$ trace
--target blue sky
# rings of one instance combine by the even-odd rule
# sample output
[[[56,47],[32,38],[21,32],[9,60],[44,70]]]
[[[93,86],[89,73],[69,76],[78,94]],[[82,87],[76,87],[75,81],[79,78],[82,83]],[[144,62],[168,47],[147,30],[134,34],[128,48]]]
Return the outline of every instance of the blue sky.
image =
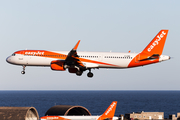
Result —
[[[179,32],[180,24],[179,8],[180,1],[176,0],[172,1],[166,0],[153,0],[149,1],[139,0],[133,1],[135,0],[93,0],[89,1],[81,0],[52,0],[30,0],[26,1],[22,0],[11,0],[7,1],[0,1],[0,49],[1,53],[0,66],[0,82],[0,90],[180,90],[179,59],[179,52],[180,36]],[[62,72],[53,71],[48,67],[26,67],[26,75],[21,75],[22,67],[9,64],[4,60],[14,52],[18,50],[27,49],[54,50],[71,50],[77,42],[78,40],[82,40],[77,51],[98,51],[105,52],[109,51],[116,52],[127,52],[131,49],[131,52],[141,52],[161,29],[168,29],[169,31],[163,54],[173,57],[171,60],[160,63],[137,68],[125,69],[107,69],[92,70],[94,76],[91,80],[87,76],[87,70],[81,77],[68,73],[68,71]]]

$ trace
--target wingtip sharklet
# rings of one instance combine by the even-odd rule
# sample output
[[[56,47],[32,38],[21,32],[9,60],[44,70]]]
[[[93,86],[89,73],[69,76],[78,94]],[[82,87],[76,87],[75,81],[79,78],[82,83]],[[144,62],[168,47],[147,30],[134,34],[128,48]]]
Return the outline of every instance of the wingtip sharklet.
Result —
[[[78,47],[81,40],[79,40],[73,49],[73,50],[77,50]]]

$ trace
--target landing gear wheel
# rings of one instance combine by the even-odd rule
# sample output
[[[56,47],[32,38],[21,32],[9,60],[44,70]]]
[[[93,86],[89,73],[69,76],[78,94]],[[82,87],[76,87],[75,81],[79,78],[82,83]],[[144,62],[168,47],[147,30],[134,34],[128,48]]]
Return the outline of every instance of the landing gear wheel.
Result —
[[[21,74],[25,74],[25,71],[21,71]]]
[[[83,72],[81,71],[77,71],[76,74],[77,76],[81,76]]]
[[[86,75],[91,78],[93,77],[93,73],[90,72]]]
[[[23,71],[21,71],[21,74],[25,74],[25,67],[27,66],[23,65]]]

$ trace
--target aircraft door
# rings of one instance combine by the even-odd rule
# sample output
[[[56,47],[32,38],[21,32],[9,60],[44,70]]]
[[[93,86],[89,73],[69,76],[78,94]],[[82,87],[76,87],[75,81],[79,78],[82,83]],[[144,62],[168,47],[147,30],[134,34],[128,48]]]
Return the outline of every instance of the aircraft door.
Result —
[[[24,52],[25,51],[22,51],[19,56],[19,60],[23,60]]]
[[[103,55],[99,55],[98,57],[99,61],[102,61],[103,59]]]
[[[24,57],[24,51],[23,51],[19,54],[19,58],[18,58],[20,63],[24,64],[24,65],[28,64],[28,61],[26,57]]]

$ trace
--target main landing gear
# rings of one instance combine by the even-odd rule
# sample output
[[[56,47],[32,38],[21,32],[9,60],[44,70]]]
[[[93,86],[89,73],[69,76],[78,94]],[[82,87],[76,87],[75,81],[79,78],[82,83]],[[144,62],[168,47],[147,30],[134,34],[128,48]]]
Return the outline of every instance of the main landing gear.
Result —
[[[76,72],[77,77],[78,76],[81,76],[83,72],[84,71],[80,71],[80,70]]]
[[[23,71],[21,71],[21,74],[25,74],[25,67],[27,66],[23,65]]]
[[[89,71],[87,75],[88,77],[92,78],[93,76],[93,72],[92,74],[91,69],[89,69]]]
[[[91,69],[89,69],[89,73],[88,71],[87,76],[90,78],[94,77],[93,76],[93,72],[92,74]],[[83,72],[83,71],[78,70],[76,73],[77,76],[81,76]]]

